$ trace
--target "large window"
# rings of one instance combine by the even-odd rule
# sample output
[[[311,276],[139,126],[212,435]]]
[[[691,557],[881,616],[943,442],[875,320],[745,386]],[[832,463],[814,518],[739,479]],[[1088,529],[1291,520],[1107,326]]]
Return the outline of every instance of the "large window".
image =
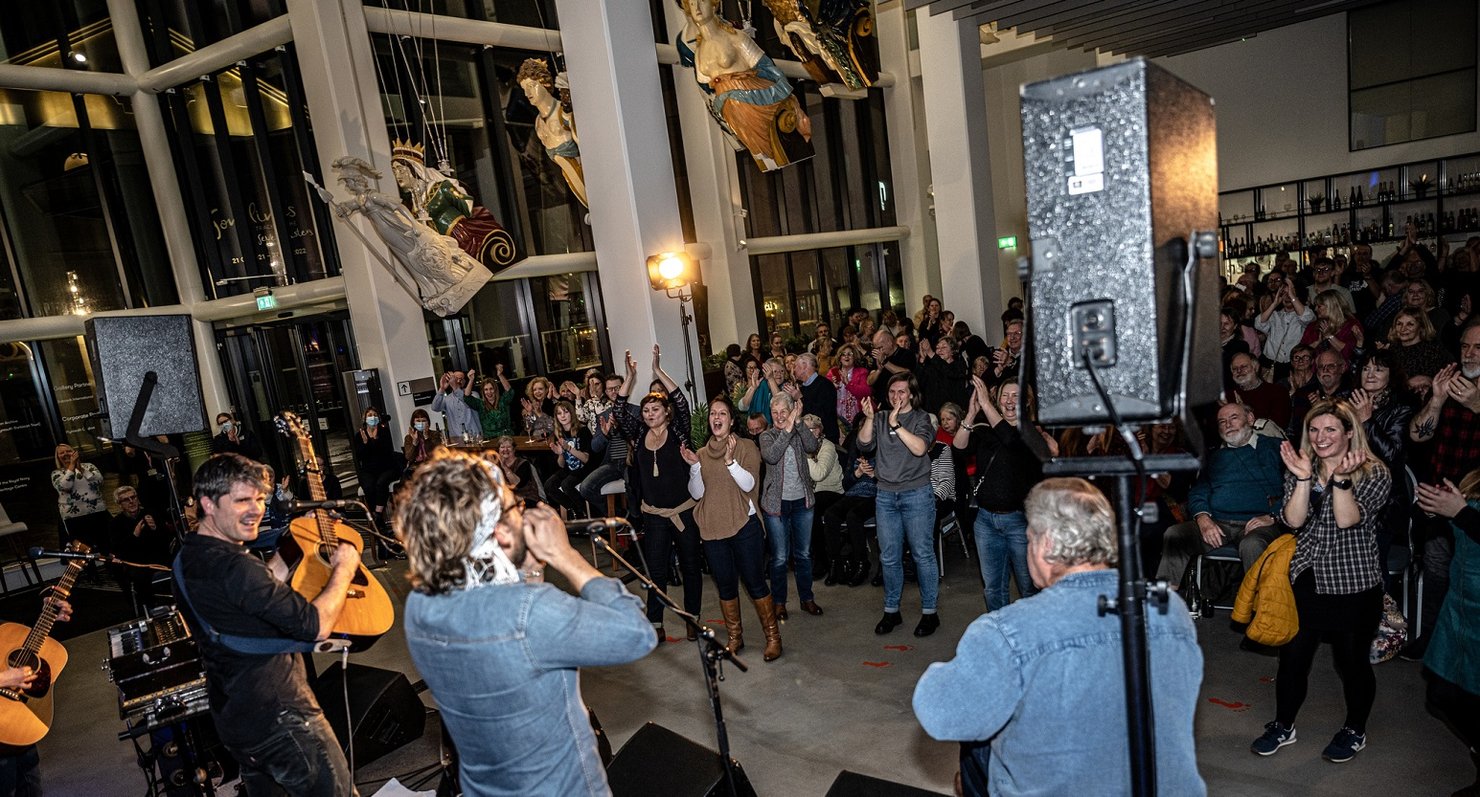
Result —
[[[1476,130],[1477,52],[1477,5],[1474,0],[1394,0],[1348,12],[1350,97],[1350,147],[1356,150]]]
[[[492,21],[516,26],[552,29],[557,28],[554,0],[364,0],[365,5],[399,11],[408,11],[470,19]]]
[[[30,0],[0,0],[0,19],[5,20],[0,30],[4,63],[11,65],[48,67],[118,73],[122,71],[105,0],[51,0],[41,3]]]
[[[9,292],[0,292],[0,318],[72,314],[175,303],[177,298],[129,99],[110,96],[0,89],[0,214],[3,218],[3,242]]]
[[[151,64],[158,66],[282,15],[286,12],[286,0],[136,0],[140,21],[149,44]]]
[[[250,292],[253,288],[314,280],[338,274],[330,215],[303,177],[305,171],[326,182],[315,155],[292,46],[249,59],[162,96],[174,138],[184,191],[207,287],[218,297]]]

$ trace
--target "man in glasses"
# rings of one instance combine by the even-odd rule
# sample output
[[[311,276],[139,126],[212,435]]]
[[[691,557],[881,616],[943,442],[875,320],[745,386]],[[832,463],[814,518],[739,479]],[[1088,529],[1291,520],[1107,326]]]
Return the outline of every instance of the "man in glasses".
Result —
[[[639,601],[618,579],[604,577],[571,547],[560,515],[544,504],[525,508],[508,487],[496,465],[471,454],[442,449],[420,467],[398,502],[395,526],[406,544],[413,592],[406,602],[405,636],[412,659],[434,695],[459,752],[461,786],[469,794],[578,795],[610,793],[579,687],[579,667],[623,664],[646,656],[658,642]],[[573,595],[542,581],[546,567],[561,575]]]

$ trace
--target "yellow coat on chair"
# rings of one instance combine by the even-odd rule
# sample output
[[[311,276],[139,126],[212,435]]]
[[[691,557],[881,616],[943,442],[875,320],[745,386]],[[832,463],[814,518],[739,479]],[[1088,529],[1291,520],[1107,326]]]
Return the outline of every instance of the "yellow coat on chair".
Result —
[[[1284,645],[1294,638],[1299,629],[1298,615],[1289,574],[1296,543],[1296,535],[1286,534],[1275,539],[1260,556],[1242,581],[1231,617],[1234,622],[1249,624],[1245,635],[1254,642],[1273,647]]]

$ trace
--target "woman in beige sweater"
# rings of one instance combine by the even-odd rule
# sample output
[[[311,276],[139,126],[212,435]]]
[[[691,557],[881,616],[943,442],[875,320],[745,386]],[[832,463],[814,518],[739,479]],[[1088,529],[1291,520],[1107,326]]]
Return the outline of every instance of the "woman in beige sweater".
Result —
[[[689,467],[688,492],[698,502],[693,514],[718,593],[729,639],[727,647],[734,653],[744,647],[738,595],[739,583],[743,581],[761,621],[766,641],[763,658],[769,662],[781,656],[782,648],[775,608],[764,573],[765,550],[759,507],[761,455],[754,442],[740,438],[731,428],[737,411],[726,395],[718,395],[709,401],[708,414],[711,437],[697,453],[685,447],[680,450]]]

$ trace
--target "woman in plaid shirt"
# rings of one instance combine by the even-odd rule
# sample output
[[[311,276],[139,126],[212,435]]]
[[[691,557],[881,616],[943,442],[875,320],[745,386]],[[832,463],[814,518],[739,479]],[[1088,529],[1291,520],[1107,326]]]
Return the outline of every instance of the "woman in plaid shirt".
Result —
[[[1324,641],[1332,644],[1335,667],[1343,684],[1348,709],[1344,724],[1321,755],[1335,764],[1349,760],[1366,745],[1365,725],[1375,698],[1376,681],[1367,655],[1382,612],[1382,574],[1376,537],[1390,496],[1391,476],[1385,465],[1370,451],[1362,424],[1347,401],[1319,401],[1305,416],[1299,451],[1285,441],[1280,450],[1286,470],[1283,520],[1298,536],[1290,570],[1300,627],[1297,637],[1280,649],[1276,689],[1276,717],[1250,748],[1259,755],[1270,755],[1296,740],[1294,721],[1306,695],[1309,674],[1318,646]]]

